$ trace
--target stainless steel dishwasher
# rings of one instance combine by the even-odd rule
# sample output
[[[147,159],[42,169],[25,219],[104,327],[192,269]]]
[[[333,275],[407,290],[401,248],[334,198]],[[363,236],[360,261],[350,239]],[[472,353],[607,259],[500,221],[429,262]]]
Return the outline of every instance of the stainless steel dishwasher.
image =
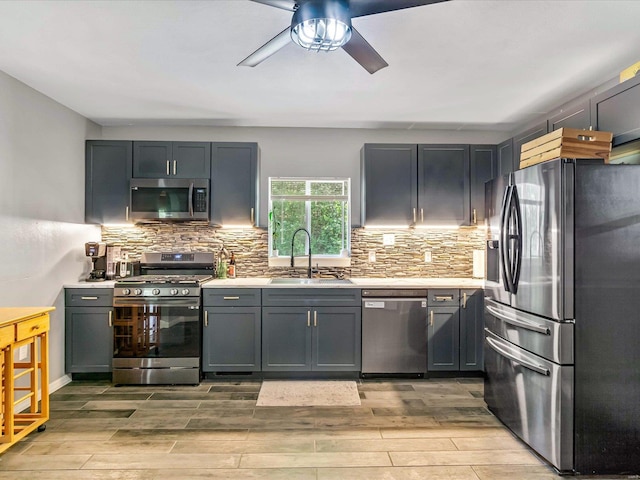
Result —
[[[362,374],[414,374],[423,377],[427,369],[427,289],[367,289],[362,291]]]

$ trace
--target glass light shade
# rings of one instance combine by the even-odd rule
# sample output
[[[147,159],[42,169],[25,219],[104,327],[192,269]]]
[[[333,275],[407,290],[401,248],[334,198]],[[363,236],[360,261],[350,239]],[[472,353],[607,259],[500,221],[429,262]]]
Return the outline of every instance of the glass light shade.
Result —
[[[351,26],[335,18],[311,18],[293,26],[291,30],[291,34],[293,41],[307,50],[324,51],[332,51],[338,49],[348,42],[351,37]]]

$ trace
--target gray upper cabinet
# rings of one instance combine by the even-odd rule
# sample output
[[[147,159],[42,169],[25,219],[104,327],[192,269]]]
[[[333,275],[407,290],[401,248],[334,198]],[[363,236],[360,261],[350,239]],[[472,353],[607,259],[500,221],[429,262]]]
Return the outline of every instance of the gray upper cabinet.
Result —
[[[485,205],[484,201],[485,195],[485,183],[497,176],[497,149],[495,145],[470,145],[470,192],[471,225],[483,224],[484,220],[484,211]]]
[[[608,131],[613,133],[613,140],[612,144],[614,147],[630,141],[637,140],[640,136],[640,76],[628,80],[591,99],[591,118],[594,124],[594,129],[602,131]]]
[[[469,203],[470,193],[469,159],[470,155],[468,145],[418,145],[418,207],[412,222],[418,225],[465,225],[470,223]]]
[[[113,223],[122,223],[128,220],[129,194],[129,182],[132,172],[132,141],[101,141],[91,140],[86,142],[85,171],[85,222],[98,224]]]
[[[417,190],[418,186],[417,167],[417,146],[401,144],[365,144],[361,152],[361,193],[362,197],[361,206],[361,221],[363,226],[387,225],[406,226],[413,224],[417,209]]]
[[[548,133],[547,128],[547,121],[544,121],[531,128],[514,136],[513,139],[513,159],[514,171],[519,170],[521,151],[522,145]]]
[[[592,125],[589,101],[585,99],[585,101],[561,109],[547,119],[547,128],[548,132],[551,132],[561,128],[588,129]]]
[[[256,225],[258,217],[259,165],[257,143],[214,143],[212,147],[211,170],[211,225],[234,225],[251,226]]]
[[[133,161],[133,177],[141,178],[210,178],[211,148],[211,143],[205,142],[173,142],[151,141],[137,141],[132,143],[134,148]]]
[[[514,171],[513,148],[513,138],[504,141],[497,146],[497,170],[498,176],[506,175]]]

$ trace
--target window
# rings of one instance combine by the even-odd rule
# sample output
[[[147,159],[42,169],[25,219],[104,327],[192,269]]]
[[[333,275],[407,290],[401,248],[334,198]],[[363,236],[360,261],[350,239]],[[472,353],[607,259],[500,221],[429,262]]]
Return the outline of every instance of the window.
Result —
[[[350,179],[326,178],[269,178],[269,239],[271,256],[290,257],[292,237],[297,228],[305,228],[311,233],[311,249],[314,259],[318,257],[347,257],[350,247]],[[294,246],[294,256],[307,255],[309,238],[303,231],[296,235]]]

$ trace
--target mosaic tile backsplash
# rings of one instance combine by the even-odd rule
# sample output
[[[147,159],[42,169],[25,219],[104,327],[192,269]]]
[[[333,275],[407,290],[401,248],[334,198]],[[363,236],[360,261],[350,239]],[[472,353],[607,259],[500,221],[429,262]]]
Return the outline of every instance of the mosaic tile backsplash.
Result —
[[[346,277],[416,277],[449,278],[455,277],[470,278],[473,272],[473,251],[485,249],[486,232],[483,228],[462,227],[458,229],[427,229],[377,230],[357,228],[351,230],[351,267],[320,267],[320,276],[330,276],[343,273]],[[210,226],[207,222],[194,221],[175,223],[148,223],[124,227],[102,226],[102,240],[110,244],[121,247],[123,252],[128,253],[131,260],[139,259],[142,252],[201,251],[217,252],[223,246],[236,255],[237,277],[266,277],[299,276],[305,273],[302,269],[295,270],[285,267],[268,267],[268,232],[264,229],[221,229]],[[394,234],[394,246],[383,246],[383,234]],[[426,251],[431,251],[432,261],[428,263],[424,261]],[[369,262],[370,251],[375,251],[376,262]]]

